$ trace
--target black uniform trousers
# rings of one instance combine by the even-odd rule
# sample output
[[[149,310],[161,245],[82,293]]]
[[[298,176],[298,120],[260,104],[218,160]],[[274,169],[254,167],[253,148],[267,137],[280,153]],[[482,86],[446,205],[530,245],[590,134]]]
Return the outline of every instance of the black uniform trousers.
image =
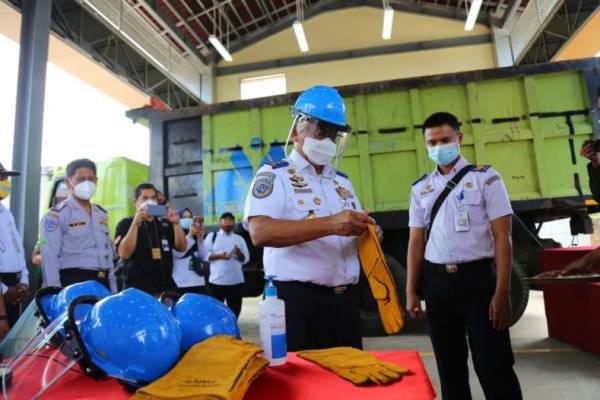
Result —
[[[242,305],[243,289],[243,284],[229,285],[221,285],[210,283],[209,282],[207,291],[210,296],[215,298],[227,304],[227,305],[233,312],[237,319],[241,312]]]
[[[110,286],[108,276],[109,271],[90,270],[78,268],[70,268],[66,269],[59,270],[59,274],[62,288],[75,283],[86,282],[84,281],[94,280],[102,284],[110,291]]]
[[[176,291],[182,295],[188,293],[201,294],[206,296],[207,292],[206,286],[194,286],[190,287],[178,287]]]
[[[310,349],[318,349],[342,346],[347,346],[362,349],[362,340],[359,309],[359,291],[356,285],[339,286],[335,288],[297,281],[276,281],[278,297],[285,302],[287,351],[296,351]]]
[[[457,270],[438,264],[426,263],[424,274],[424,291],[430,336],[434,351],[444,400],[471,400],[468,371],[468,350],[470,346],[474,368],[484,392],[486,399],[511,400],[522,399],[519,381],[513,369],[514,359],[508,329],[501,331],[495,330],[489,318],[489,305],[495,289],[496,275],[492,260],[482,260],[459,265]]]
[[[20,303],[14,303],[12,304],[5,301],[5,305],[8,319],[8,322],[10,327],[14,326],[20,315]],[[19,274],[15,273],[0,273],[0,280],[5,286],[9,288],[15,286],[19,283]]]

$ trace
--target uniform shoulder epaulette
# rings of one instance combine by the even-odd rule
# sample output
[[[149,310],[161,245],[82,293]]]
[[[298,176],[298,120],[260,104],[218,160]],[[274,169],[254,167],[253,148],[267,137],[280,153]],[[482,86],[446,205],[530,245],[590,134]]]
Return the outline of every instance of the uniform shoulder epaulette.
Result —
[[[336,174],[345,178],[348,179],[348,175],[342,172],[343,171],[336,170]]]
[[[492,165],[476,165],[472,170],[472,171],[477,172],[484,172],[488,171],[491,166]]]
[[[267,165],[269,165],[274,169],[276,169],[288,166],[290,164],[285,160],[275,160],[277,161],[272,161],[267,163]]]
[[[51,208],[50,207],[50,211],[56,212],[57,213],[64,209],[66,207],[67,203],[65,200],[57,205]]]
[[[426,173],[420,177],[412,183],[412,187],[413,186],[425,179],[428,175],[428,173]]]
[[[104,209],[104,208],[97,204],[94,204],[95,206],[103,212],[107,214],[108,214],[108,211]]]

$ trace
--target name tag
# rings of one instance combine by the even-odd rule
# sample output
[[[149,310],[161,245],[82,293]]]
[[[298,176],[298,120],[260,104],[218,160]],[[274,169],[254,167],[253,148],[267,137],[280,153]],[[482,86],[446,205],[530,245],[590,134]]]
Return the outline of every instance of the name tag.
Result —
[[[162,245],[163,251],[167,252],[170,251],[170,247],[167,239],[162,239]]]
[[[458,232],[465,232],[470,230],[468,215],[467,211],[463,210],[458,210],[455,214],[455,231]]]
[[[160,260],[161,258],[161,252],[160,248],[152,248],[152,259],[156,260]]]

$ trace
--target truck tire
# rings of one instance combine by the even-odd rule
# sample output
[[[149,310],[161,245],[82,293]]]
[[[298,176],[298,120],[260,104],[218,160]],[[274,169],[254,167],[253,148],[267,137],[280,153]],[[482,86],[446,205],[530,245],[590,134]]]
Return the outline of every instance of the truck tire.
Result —
[[[510,326],[513,326],[522,316],[527,306],[529,297],[529,284],[525,273],[520,264],[515,264],[512,265],[511,284],[512,319]]]
[[[383,336],[387,335],[381,322],[376,301],[373,297],[370,287],[367,280],[361,272],[361,277],[359,281],[359,289],[361,294],[360,311],[362,336]],[[403,313],[406,305],[405,289],[407,276],[405,267],[400,262],[386,254],[386,259],[389,269],[394,279]],[[405,325],[408,321],[405,314]]]

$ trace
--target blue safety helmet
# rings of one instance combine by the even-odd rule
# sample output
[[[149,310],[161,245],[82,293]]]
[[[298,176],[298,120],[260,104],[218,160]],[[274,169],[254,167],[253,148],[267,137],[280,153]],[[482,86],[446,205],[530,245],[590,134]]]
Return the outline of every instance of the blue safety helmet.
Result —
[[[211,297],[199,294],[186,293],[171,307],[171,311],[179,323],[181,328],[182,336],[181,349],[185,351],[194,345],[210,337],[217,335],[228,335],[240,338],[240,333],[236,318],[233,312],[223,303]]]
[[[292,109],[293,113],[301,113],[326,122],[345,128],[347,127],[344,102],[337,90],[328,86],[318,85],[310,88],[303,92],[297,99]]]
[[[57,295],[63,288],[57,287],[52,286],[50,287],[41,288],[36,291],[34,295],[34,299],[36,311],[41,318],[42,326],[46,326],[52,322],[52,303]]]
[[[154,381],[171,369],[180,357],[181,330],[176,320],[166,307],[150,295],[134,288],[130,288],[118,294],[107,297],[95,303],[89,312],[82,318],[76,335],[84,354],[84,360],[110,376],[139,384],[144,384]]]
[[[82,296],[94,296],[101,299],[111,295],[110,291],[105,286],[98,282],[93,280],[68,285],[57,294],[57,295],[53,297],[50,304],[50,308],[48,316],[51,322],[68,309],[71,302],[76,298]],[[88,312],[92,305],[82,305],[76,309],[75,318],[77,322]]]

